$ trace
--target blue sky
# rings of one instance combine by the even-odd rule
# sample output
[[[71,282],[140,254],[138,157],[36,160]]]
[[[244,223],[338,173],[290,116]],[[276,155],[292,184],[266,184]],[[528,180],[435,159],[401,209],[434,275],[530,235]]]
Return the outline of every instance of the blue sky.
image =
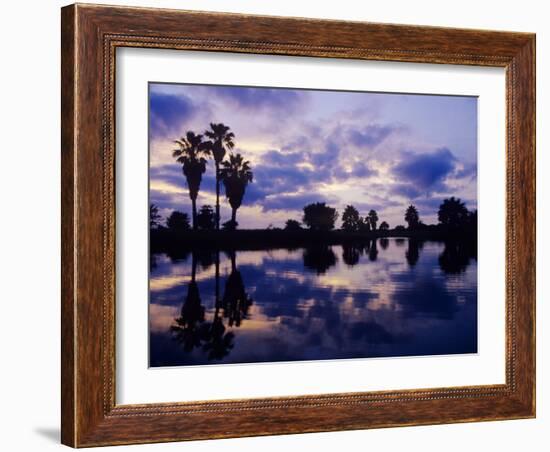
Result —
[[[288,218],[301,220],[303,206],[311,202],[324,201],[342,213],[347,204],[353,204],[364,217],[371,208],[377,210],[380,221],[386,220],[391,227],[402,223],[405,210],[410,203],[416,205],[424,223],[437,223],[437,209],[443,198],[451,196],[460,197],[471,210],[477,207],[477,98],[470,97],[239,87],[151,83],[149,87],[150,201],[158,206],[164,218],[174,209],[191,214],[191,204],[181,166],[172,158],[173,142],[190,130],[201,133],[213,122],[224,122],[235,134],[236,150],[249,160],[254,174],[254,182],[248,186],[242,205],[237,214],[240,228],[282,227]],[[214,165],[210,159],[196,205],[215,204]],[[222,222],[231,217],[228,202],[221,196]]]

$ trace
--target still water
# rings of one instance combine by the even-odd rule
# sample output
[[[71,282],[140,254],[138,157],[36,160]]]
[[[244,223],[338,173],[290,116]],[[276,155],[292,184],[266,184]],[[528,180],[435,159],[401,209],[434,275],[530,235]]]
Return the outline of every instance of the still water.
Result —
[[[473,253],[464,244],[389,238],[368,242],[360,246],[322,245],[311,248],[226,252],[185,253],[175,256],[156,254],[151,257],[149,322],[150,332],[150,365],[154,367],[192,365],[428,355],[477,353],[477,263]]]

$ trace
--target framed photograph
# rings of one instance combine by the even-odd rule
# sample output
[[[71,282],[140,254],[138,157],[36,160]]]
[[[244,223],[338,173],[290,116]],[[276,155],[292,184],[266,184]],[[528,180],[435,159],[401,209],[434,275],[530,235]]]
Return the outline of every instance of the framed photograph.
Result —
[[[88,5],[62,8],[62,443],[78,447],[523,418],[535,417],[535,38],[534,34]]]

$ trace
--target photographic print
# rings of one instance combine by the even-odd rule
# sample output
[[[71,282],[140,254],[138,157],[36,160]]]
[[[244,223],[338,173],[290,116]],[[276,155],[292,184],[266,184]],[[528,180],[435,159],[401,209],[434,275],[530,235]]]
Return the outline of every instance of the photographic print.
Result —
[[[149,83],[149,363],[151,367],[467,354],[477,353],[477,97],[465,96],[341,91],[282,88],[160,83]]]

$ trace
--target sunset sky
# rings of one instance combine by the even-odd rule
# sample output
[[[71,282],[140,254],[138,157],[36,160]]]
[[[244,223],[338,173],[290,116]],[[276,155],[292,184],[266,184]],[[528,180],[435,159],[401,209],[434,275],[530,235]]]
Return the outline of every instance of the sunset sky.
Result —
[[[188,129],[202,134],[211,122],[224,122],[235,133],[236,151],[250,161],[255,181],[248,186],[242,205],[236,214],[240,229],[250,228],[283,227],[287,218],[301,220],[303,205],[322,200],[340,212],[337,228],[341,227],[341,215],[347,203],[354,205],[363,217],[374,208],[381,221],[387,221],[391,227],[405,223],[403,217],[407,205],[416,204],[424,223],[436,223],[438,206],[446,196],[460,197],[469,209],[477,209],[477,97],[467,97],[282,89],[150,83],[149,88],[150,186],[150,202],[158,206],[164,219],[173,209],[191,214],[191,203],[181,167],[172,157],[173,141],[184,135]],[[198,208],[204,204],[215,205],[214,163],[210,158],[197,201]],[[222,223],[231,217],[222,184],[221,209]]]

